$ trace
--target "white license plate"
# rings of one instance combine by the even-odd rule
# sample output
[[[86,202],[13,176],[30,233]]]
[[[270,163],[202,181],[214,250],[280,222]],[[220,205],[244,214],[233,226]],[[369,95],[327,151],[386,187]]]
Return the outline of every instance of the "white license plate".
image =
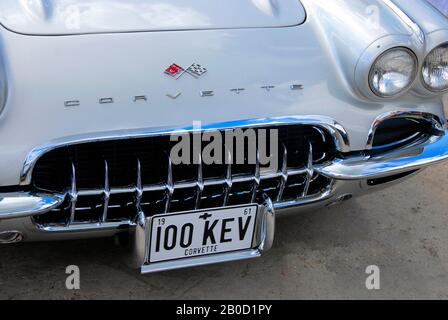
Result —
[[[174,214],[159,215],[152,217],[150,239],[149,262],[153,263],[178,259],[183,259],[249,249],[252,247],[257,215],[258,205],[249,205],[242,207],[236,207],[215,209],[206,211],[198,211]]]

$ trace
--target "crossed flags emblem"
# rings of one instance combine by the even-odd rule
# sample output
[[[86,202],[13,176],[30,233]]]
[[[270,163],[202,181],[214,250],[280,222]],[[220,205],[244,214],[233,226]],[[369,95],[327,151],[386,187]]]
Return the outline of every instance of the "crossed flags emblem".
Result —
[[[186,73],[194,77],[194,78],[198,78],[200,77],[207,72],[207,69],[200,65],[196,63],[194,63],[187,68],[186,69],[181,66],[177,64],[174,63],[168,67],[165,71],[165,75],[166,74],[176,79],[178,79],[183,75]]]

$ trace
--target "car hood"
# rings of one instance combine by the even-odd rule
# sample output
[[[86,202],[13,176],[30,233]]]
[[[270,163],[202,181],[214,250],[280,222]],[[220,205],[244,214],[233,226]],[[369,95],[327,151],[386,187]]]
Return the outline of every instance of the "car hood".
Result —
[[[4,0],[0,0],[0,23],[6,28],[14,32],[31,35],[61,35],[91,33],[135,32],[156,31],[243,28],[284,27],[302,24],[306,17],[305,10],[298,0],[150,0]]]
[[[438,9],[446,16],[448,17],[448,2],[445,0],[427,0]]]

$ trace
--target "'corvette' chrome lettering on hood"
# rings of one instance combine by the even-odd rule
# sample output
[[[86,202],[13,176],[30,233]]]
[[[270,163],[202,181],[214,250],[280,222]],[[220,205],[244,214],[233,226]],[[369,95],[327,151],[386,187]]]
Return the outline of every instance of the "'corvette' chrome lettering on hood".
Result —
[[[213,29],[276,27],[292,26],[302,24],[306,17],[305,11],[298,0],[222,0],[218,1],[202,0],[102,0],[2,0],[0,4],[0,21],[3,26],[15,32],[36,35],[58,35],[92,33],[155,31]]]

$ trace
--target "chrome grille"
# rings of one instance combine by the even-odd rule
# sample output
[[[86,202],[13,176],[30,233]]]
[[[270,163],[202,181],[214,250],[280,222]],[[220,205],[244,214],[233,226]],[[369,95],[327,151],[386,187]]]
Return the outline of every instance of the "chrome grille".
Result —
[[[285,125],[266,129],[278,129],[280,142],[279,159],[279,170],[271,173],[257,161],[254,165],[245,164],[241,165],[224,164],[220,165],[204,165],[201,160],[199,165],[173,165],[168,152],[172,145],[167,136],[132,139],[118,141],[94,142],[60,148],[52,151],[42,157],[37,163],[33,172],[32,185],[36,190],[65,193],[65,201],[60,207],[48,213],[35,217],[35,221],[40,227],[73,228],[80,226],[103,227],[132,225],[136,217],[141,211],[147,216],[158,214],[252,203],[257,202],[261,194],[266,194],[278,205],[291,202],[306,203],[317,199],[330,190],[332,184],[331,180],[315,172],[314,167],[334,158],[336,152],[332,137],[324,130],[316,126],[304,125]],[[224,163],[230,163],[231,152],[224,153]]]

